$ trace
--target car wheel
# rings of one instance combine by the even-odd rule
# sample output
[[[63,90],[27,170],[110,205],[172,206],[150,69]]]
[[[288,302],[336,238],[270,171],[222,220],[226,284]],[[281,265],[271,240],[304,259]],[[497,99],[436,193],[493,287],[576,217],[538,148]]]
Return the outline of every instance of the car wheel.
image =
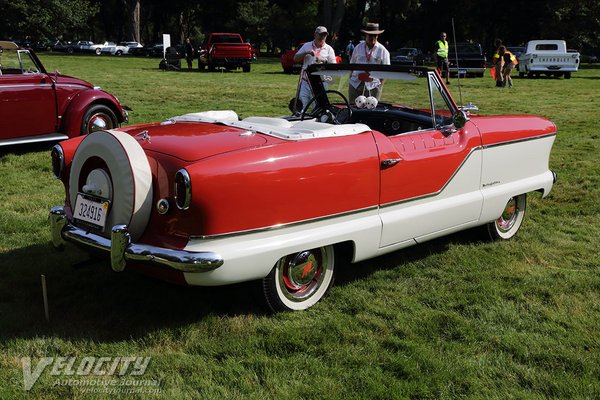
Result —
[[[510,198],[505,207],[500,217],[496,220],[486,225],[489,236],[492,240],[507,240],[516,235],[523,221],[526,209],[526,194],[522,194]]]
[[[101,50],[100,48],[96,48],[95,50],[95,54],[97,55],[101,55]]]
[[[564,74],[564,78],[566,79],[570,79],[571,77],[571,72],[565,72]]]
[[[117,50],[115,54],[118,56],[121,56],[123,53],[121,50],[118,50],[118,52]]]
[[[74,48],[72,47],[68,47],[67,49],[67,53],[69,54],[73,54],[74,52]]]
[[[273,311],[294,311],[307,309],[317,303],[326,293],[333,283],[334,277],[334,248],[330,245],[287,255],[279,260],[269,274],[262,282],[266,302]]]
[[[244,64],[242,68],[243,72],[247,72],[246,73],[251,71],[251,66],[250,64],[246,64],[245,66]]]
[[[108,106],[97,104],[88,108],[84,115],[81,126],[81,134],[85,135],[95,131],[112,129],[118,127],[118,121],[115,114]]]
[[[126,224],[134,242],[142,236],[151,215],[153,197],[151,168],[145,153],[136,138],[124,132],[113,130],[95,132],[84,137],[73,156],[69,181],[69,199],[72,205],[76,204],[78,193],[85,193],[96,196],[109,202],[109,207],[104,230],[98,233],[109,239],[113,225]]]
[[[215,71],[216,67],[211,63],[208,63],[208,71],[212,72]]]

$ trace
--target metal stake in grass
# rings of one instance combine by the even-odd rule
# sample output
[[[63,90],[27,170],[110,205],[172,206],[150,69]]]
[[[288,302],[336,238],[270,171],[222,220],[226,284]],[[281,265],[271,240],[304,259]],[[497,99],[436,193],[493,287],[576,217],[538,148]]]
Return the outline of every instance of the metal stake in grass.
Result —
[[[41,275],[42,290],[45,314],[46,321],[49,322],[49,310],[47,294],[46,278],[45,275]]]

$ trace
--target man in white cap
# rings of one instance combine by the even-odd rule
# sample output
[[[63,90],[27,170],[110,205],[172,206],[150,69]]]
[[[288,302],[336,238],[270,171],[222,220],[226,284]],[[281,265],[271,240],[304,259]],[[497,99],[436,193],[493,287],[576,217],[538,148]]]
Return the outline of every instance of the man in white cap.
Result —
[[[314,96],[306,74],[306,68],[310,65],[316,63],[331,63],[335,65],[336,61],[334,49],[325,42],[328,35],[327,27],[319,26],[315,29],[314,36],[314,40],[305,43],[294,56],[294,62],[303,62],[301,73],[301,81],[299,94],[299,98],[302,103],[302,108],[305,108],[310,100]]]
[[[390,65],[390,56],[389,52],[382,44],[378,42],[378,36],[385,31],[379,29],[378,23],[369,22],[364,29],[360,30],[365,34],[365,41],[361,41],[355,48],[351,58],[350,63]],[[368,96],[372,96],[379,100],[381,95],[381,91],[383,84],[383,79],[374,78],[367,73],[362,73],[359,71],[354,71],[351,76],[349,82],[349,102],[354,104],[355,98],[361,95]]]

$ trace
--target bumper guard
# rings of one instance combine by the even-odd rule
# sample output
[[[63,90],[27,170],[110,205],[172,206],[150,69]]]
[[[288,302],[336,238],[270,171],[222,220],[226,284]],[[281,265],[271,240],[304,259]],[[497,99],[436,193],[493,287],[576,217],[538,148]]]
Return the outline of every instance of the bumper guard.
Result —
[[[110,239],[74,226],[67,219],[64,207],[58,206],[51,209],[49,216],[49,221],[51,229],[52,244],[58,250],[63,250],[66,242],[70,242],[85,248],[103,251],[110,254],[111,266],[113,270],[119,272],[124,270],[127,262],[130,261],[138,263],[158,265],[184,272],[205,272],[219,268],[223,263],[223,259],[219,254],[212,252],[194,252],[168,249],[155,246],[132,243],[131,238],[126,225],[115,225],[112,230]]]

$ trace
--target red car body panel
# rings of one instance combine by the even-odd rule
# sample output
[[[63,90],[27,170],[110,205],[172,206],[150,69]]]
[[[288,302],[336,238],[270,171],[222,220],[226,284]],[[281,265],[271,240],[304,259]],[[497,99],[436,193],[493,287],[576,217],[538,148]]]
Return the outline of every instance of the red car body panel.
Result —
[[[56,132],[57,123],[57,103],[52,80],[45,74],[35,74],[27,75],[22,74],[18,75],[3,75],[0,82],[0,103],[2,108],[1,113],[8,118],[0,118],[0,139],[9,139],[18,133],[21,136],[29,136],[44,133]]]
[[[493,117],[472,117],[472,120],[483,133],[482,138],[482,146],[488,146],[505,142],[517,141],[519,140],[556,133],[556,127],[554,123],[544,118],[530,115],[513,115],[511,116],[502,116],[503,120],[502,124],[498,124],[498,119]]]
[[[381,174],[381,205],[397,202],[432,194],[441,190],[468,156],[474,148],[481,146],[481,141],[479,130],[472,124],[468,124],[461,131],[454,135],[445,138],[439,131],[428,131],[412,133],[395,137],[387,137],[382,134],[376,135],[378,148],[383,148],[387,150],[386,154],[391,154],[391,158],[402,158],[400,164],[396,167],[383,170]]]

